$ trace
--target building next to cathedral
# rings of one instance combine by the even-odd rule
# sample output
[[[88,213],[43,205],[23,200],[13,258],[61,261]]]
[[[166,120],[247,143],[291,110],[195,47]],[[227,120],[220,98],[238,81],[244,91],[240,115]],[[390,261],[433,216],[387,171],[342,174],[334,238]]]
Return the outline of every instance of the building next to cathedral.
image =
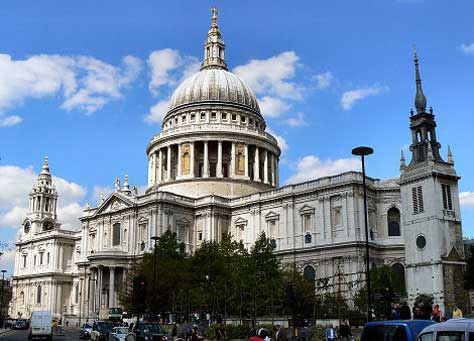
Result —
[[[365,242],[362,173],[348,172],[279,188],[278,162],[281,151],[275,138],[265,131],[266,124],[253,91],[239,78],[228,70],[225,58],[225,47],[214,11],[211,27],[204,45],[204,58],[200,71],[185,80],[174,92],[169,109],[162,123],[162,131],[152,137],[146,151],[148,158],[148,189],[140,196],[135,188],[130,188],[127,175],[122,183],[117,177],[114,192],[96,208],[87,207],[75,231],[62,230],[55,211],[58,195],[53,185],[47,158],[30,196],[29,211],[16,244],[16,259],[13,280],[13,297],[10,316],[28,316],[33,310],[46,309],[63,318],[73,321],[96,318],[103,309],[120,306],[117,293],[134,261],[153,248],[151,238],[172,229],[185,244],[187,252],[192,254],[204,241],[217,240],[226,232],[249,247],[263,231],[270,238],[282,262],[294,264],[317,288],[320,283],[329,283],[324,290],[340,290],[350,300],[365,283]],[[432,108],[428,109],[422,89],[417,57],[415,53],[416,87],[415,111],[410,114],[411,146],[411,161],[407,164],[402,152],[400,163],[400,178],[383,181],[368,177],[368,211],[370,235],[370,260],[372,265],[385,264],[393,267],[405,284],[409,305],[419,293],[433,294],[435,303],[440,305],[442,311],[450,311],[455,303],[461,303],[461,280],[464,258],[457,176],[452,155],[448,147],[446,162],[440,154],[441,146],[436,137],[436,124]]]

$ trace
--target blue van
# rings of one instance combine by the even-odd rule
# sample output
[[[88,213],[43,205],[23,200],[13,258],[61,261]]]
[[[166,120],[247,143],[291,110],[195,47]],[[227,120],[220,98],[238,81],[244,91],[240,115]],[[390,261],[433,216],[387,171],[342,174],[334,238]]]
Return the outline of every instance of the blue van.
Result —
[[[428,320],[393,320],[389,321],[380,321],[370,322],[365,325],[361,339],[361,341],[415,341],[419,333],[426,327],[435,323],[435,322]]]

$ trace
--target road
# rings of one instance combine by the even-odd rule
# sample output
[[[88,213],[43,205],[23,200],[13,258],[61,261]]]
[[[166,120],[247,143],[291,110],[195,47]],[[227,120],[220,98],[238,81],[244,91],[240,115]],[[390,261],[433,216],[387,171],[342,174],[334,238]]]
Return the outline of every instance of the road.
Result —
[[[65,328],[60,332],[55,332],[53,336],[53,341],[76,341],[80,340],[78,336],[78,330],[70,328]],[[12,341],[27,341],[28,337],[27,330],[12,330],[0,336],[1,341],[5,340]]]

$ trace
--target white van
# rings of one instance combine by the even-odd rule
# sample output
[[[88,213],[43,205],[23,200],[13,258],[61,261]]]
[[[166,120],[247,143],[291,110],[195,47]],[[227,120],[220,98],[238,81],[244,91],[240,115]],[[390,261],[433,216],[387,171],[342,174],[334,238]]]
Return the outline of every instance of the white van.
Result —
[[[50,311],[33,311],[30,318],[30,322],[28,330],[28,338],[30,339],[38,337],[47,338],[47,340],[52,340],[53,333],[52,328],[52,321],[53,317]]]
[[[453,319],[443,322],[431,325],[423,329],[419,334],[416,341],[470,341],[474,340],[474,319],[468,319],[462,318],[460,319]]]

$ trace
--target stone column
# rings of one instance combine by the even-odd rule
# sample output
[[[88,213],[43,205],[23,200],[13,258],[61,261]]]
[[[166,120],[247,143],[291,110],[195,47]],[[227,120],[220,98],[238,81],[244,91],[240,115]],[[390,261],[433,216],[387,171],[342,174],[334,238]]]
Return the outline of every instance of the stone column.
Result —
[[[109,308],[115,307],[115,267],[111,266],[110,268],[109,266]]]
[[[63,306],[62,301],[62,288],[61,283],[57,283],[57,310],[60,315],[62,315],[63,312],[62,311]]]
[[[163,179],[162,175],[163,161],[163,156],[162,149],[160,149],[158,153],[159,157],[158,158],[158,177],[157,182],[160,183],[161,183],[162,179]]]
[[[235,177],[235,142],[232,142],[231,149],[231,168],[230,173],[231,177]]]
[[[152,172],[151,179],[153,184],[156,184],[157,182],[156,173],[157,175],[157,169],[156,171],[157,165],[157,160],[156,153],[153,153],[152,156]]]
[[[278,162],[278,158],[275,154],[275,186],[278,187],[279,185],[279,173]]]
[[[245,151],[244,162],[244,176],[247,178],[249,178],[249,172],[248,165],[249,157],[248,144],[245,144],[244,151]]]
[[[204,164],[203,169],[204,167],[203,173],[203,177],[205,178],[209,177],[208,156],[208,141],[204,141],[204,158],[203,162]]]
[[[217,158],[218,156],[217,163],[217,167],[216,174],[218,178],[222,178],[223,177],[222,166],[222,141],[219,140],[218,143],[218,147]]]
[[[264,152],[264,183],[267,184],[269,183],[268,176],[268,150],[265,149]]]
[[[103,270],[102,266],[99,266],[98,268],[97,295],[98,299],[97,300],[97,311],[100,311],[102,303],[102,291],[103,283],[102,285],[103,274]]]
[[[64,271],[64,252],[63,245],[59,244],[59,261],[58,268],[62,271]]]
[[[171,145],[167,146],[167,174],[166,181],[170,181],[171,179]]]
[[[269,155],[270,173],[270,183],[273,187],[274,185],[274,178],[275,180],[274,173],[274,168],[273,153],[270,152]]]
[[[190,177],[193,178],[195,177],[195,172],[194,168],[195,164],[195,144],[194,142],[190,142]]]
[[[252,180],[260,182],[261,181],[260,176],[259,169],[260,171],[259,154],[259,149],[257,145],[255,150],[254,165],[254,179]]]
[[[176,179],[182,178],[181,177],[181,173],[182,175],[181,168],[181,143],[178,144],[177,159],[177,170]]]

